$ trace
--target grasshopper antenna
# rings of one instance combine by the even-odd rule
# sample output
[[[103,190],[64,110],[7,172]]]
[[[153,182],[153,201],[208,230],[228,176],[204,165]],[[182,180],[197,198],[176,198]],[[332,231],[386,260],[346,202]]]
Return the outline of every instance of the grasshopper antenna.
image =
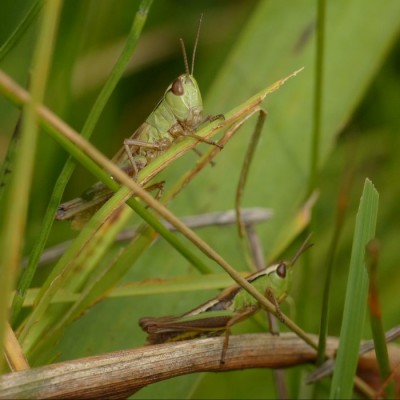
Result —
[[[291,265],[293,266],[299,257],[307,250],[314,245],[312,243],[308,243],[312,235],[311,232],[304,241],[299,249],[294,256],[291,261]]]
[[[201,13],[200,18],[197,33],[194,47],[192,57],[191,70],[191,74],[193,77],[194,68],[194,64],[197,47],[200,33],[203,16]]]
[[[185,72],[188,77],[190,73],[189,68],[188,62],[187,55],[183,39],[181,37],[179,40],[180,42],[183,56],[185,68]]]

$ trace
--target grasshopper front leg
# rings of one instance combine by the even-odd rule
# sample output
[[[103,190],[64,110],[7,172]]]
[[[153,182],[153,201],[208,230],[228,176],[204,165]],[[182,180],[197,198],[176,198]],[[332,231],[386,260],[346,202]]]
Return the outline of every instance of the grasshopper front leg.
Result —
[[[283,323],[285,322],[283,314],[280,308],[279,302],[274,293],[270,287],[269,286],[266,290],[266,296],[270,302],[274,304],[276,309],[276,317]]]
[[[138,172],[148,164],[150,157],[150,159],[155,157],[151,156],[151,152],[161,152],[166,150],[171,146],[171,142],[167,140],[161,140],[155,143],[151,143],[134,139],[129,138],[124,140],[124,147],[129,160],[132,166],[133,170],[133,178],[136,182]],[[131,146],[135,146],[141,149],[148,149],[150,152],[145,152],[147,156],[136,154],[138,155],[133,155],[131,148]]]
[[[229,343],[229,338],[231,331],[231,327],[237,323],[247,318],[253,314],[258,310],[258,306],[251,306],[233,316],[228,322],[226,325],[225,334],[222,351],[221,354],[220,364],[224,364],[225,362],[225,358]]]

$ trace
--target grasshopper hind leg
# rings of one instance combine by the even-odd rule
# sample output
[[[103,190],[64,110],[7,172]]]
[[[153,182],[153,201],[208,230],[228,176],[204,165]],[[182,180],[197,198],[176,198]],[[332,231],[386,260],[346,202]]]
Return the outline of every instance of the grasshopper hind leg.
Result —
[[[165,181],[161,181],[152,184],[146,187],[145,190],[151,192],[149,191],[157,190],[157,192],[155,196],[154,196],[156,200],[160,200],[161,197],[164,191],[165,183]]]
[[[125,140],[124,143],[124,147],[132,168],[133,169],[132,174],[133,179],[136,181],[137,176],[139,171],[146,166],[147,162],[146,158],[142,156],[133,156],[130,145],[131,147],[132,143],[129,140]]]

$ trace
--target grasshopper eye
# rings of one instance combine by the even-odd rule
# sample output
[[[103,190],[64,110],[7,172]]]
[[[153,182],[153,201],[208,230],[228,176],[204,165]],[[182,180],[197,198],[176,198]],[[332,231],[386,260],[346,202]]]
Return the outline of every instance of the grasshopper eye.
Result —
[[[184,89],[181,81],[178,77],[172,84],[171,86],[171,90],[174,95],[180,96],[184,94]]]
[[[286,264],[282,262],[282,263],[279,264],[276,270],[277,275],[281,278],[284,279],[286,276],[287,269]]]

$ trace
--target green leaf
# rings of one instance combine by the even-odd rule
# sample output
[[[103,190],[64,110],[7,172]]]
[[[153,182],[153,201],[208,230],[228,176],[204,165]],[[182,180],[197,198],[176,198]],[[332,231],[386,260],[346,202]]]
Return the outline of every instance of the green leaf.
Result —
[[[351,398],[353,393],[353,381],[357,366],[358,356],[365,318],[367,306],[368,288],[368,274],[365,265],[365,261],[366,247],[369,241],[374,238],[378,208],[378,201],[379,197],[378,193],[371,182],[367,179],[365,182],[363,193],[360,200],[359,210],[357,216],[350,264],[350,268],[343,314],[342,326],[340,336],[340,341],[332,383],[330,398],[333,399],[341,398],[346,399]]]

